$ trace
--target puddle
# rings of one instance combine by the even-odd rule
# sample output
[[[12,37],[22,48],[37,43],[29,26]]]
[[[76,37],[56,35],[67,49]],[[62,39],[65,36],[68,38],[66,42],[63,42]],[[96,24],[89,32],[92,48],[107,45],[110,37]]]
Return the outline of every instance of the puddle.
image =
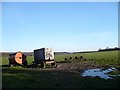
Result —
[[[104,70],[100,68],[96,68],[98,69],[91,69],[85,70],[82,74],[83,77],[89,76],[94,77],[99,76],[101,78],[107,79],[111,79],[115,76],[120,76],[120,74],[118,75],[107,75],[109,74],[106,74],[110,72],[118,69],[114,68],[111,68]]]

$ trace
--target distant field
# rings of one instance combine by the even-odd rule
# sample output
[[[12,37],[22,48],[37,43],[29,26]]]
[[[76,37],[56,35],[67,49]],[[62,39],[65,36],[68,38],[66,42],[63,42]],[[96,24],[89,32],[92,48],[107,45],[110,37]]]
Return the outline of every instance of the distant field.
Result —
[[[75,56],[79,57],[82,56],[84,56],[82,57],[88,61],[92,61],[96,64],[103,65],[113,65],[117,66],[115,65],[119,66],[120,64],[120,60],[118,60],[118,51],[108,51],[106,52],[100,52],[88,53],[84,53],[70,54],[59,54],[55,55],[55,60],[59,62],[60,61],[64,61],[65,58],[71,58],[69,57],[75,58]],[[3,58],[2,56],[2,64],[4,65],[8,64],[8,56],[4,56]],[[27,56],[28,65],[29,64],[33,63],[31,62],[34,61],[34,57],[32,56]]]

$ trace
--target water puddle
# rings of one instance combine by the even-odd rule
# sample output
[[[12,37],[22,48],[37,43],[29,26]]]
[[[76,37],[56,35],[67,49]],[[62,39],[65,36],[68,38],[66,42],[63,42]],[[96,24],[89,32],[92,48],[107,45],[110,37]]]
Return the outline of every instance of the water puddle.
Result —
[[[101,78],[107,79],[111,79],[115,76],[120,76],[120,74],[118,75],[108,75],[107,73],[111,72],[118,69],[114,68],[111,68],[103,70],[104,69],[98,68],[96,69],[91,69],[85,70],[82,74],[83,77],[89,76],[94,77],[99,76]]]

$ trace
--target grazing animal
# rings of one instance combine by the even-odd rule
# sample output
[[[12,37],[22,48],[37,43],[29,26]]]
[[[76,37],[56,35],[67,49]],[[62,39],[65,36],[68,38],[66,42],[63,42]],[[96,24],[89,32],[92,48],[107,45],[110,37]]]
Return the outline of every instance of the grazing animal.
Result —
[[[66,61],[67,59],[68,58],[63,59]]]
[[[80,56],[80,60],[83,60],[83,56]]]
[[[68,58],[71,60],[72,58],[73,57]]]
[[[79,59],[76,55],[75,58],[75,59]]]

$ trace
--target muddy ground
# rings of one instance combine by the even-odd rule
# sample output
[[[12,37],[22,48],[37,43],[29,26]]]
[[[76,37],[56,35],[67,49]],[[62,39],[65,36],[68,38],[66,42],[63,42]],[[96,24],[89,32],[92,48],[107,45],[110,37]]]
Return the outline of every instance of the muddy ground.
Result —
[[[46,68],[39,68],[39,66],[36,67],[32,66],[28,66],[27,69],[32,70],[46,71],[53,71],[60,72],[58,71],[64,72],[77,73],[79,73],[86,69],[99,68],[103,66],[96,65],[92,62],[82,61],[83,62],[78,61],[74,61],[72,62],[57,62],[56,65],[58,66],[54,67],[50,67],[49,66],[47,67],[46,65]]]

